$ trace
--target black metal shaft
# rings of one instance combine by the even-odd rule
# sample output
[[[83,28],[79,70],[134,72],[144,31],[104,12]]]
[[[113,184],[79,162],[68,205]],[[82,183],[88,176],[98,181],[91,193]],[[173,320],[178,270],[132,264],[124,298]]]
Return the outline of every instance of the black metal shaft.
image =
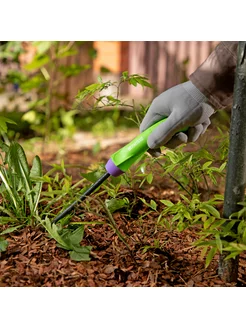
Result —
[[[230,129],[230,140],[226,181],[224,200],[223,216],[228,219],[232,213],[237,212],[242,208],[238,203],[243,201],[244,197],[246,182],[246,42],[242,41],[238,43],[237,66],[235,76],[232,111]],[[229,282],[236,281],[238,272],[238,258],[234,259],[224,260],[227,254],[222,254],[220,259],[219,272],[220,276],[225,280]]]
[[[70,213],[78,203],[78,202],[82,201],[89,195],[99,187],[110,175],[107,171],[101,178],[100,178],[83,193],[78,200],[75,201],[71,204],[53,220],[53,223],[56,223]]]

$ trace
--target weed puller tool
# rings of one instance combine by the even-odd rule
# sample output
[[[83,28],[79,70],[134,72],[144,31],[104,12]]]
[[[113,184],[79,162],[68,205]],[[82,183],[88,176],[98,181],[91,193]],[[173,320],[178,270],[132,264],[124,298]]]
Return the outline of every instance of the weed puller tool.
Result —
[[[83,200],[94,191],[110,176],[116,177],[122,174],[130,168],[132,164],[142,157],[145,152],[149,149],[147,142],[148,137],[157,126],[166,120],[166,118],[154,124],[132,140],[132,141],[114,153],[108,161],[105,167],[107,172],[100,177],[94,184],[89,187],[81,197],[70,205],[53,220],[53,223],[56,223],[70,213],[72,209],[76,206],[78,202]],[[185,131],[188,129],[184,129],[181,131]]]

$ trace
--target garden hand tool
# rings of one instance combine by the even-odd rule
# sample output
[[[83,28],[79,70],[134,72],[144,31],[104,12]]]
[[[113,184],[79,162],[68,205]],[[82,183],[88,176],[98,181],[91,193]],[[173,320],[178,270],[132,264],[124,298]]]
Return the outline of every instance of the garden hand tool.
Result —
[[[160,125],[164,123],[167,119],[166,117],[160,121],[155,123],[136,137],[129,143],[114,153],[110,158],[106,164],[106,173],[101,177],[83,193],[79,199],[75,201],[70,205],[53,220],[53,223],[56,223],[70,213],[72,209],[76,206],[78,202],[84,200],[86,196],[90,195],[94,191],[110,176],[116,177],[122,174],[130,168],[136,161],[140,159],[149,148],[147,141],[152,132]],[[182,131],[186,131],[187,129],[183,127]]]

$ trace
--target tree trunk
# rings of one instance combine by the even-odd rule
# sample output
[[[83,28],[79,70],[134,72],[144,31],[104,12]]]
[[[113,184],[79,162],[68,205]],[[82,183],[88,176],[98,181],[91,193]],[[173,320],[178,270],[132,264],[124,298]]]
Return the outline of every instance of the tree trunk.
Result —
[[[237,67],[235,75],[234,92],[231,121],[230,132],[230,141],[228,162],[225,191],[223,215],[225,218],[229,218],[232,213],[237,212],[242,208],[238,203],[243,201],[244,197],[246,180],[246,58],[245,60],[246,52],[246,41],[240,41],[238,47]],[[227,282],[236,282],[238,275],[238,257],[235,259],[224,260],[227,254],[225,253],[221,255],[219,265],[219,274],[222,279]]]

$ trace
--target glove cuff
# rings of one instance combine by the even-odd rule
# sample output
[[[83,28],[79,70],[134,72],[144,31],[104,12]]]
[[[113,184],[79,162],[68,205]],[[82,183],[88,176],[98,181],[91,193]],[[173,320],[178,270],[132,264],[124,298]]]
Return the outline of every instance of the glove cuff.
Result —
[[[189,93],[191,97],[197,101],[199,103],[207,102],[207,99],[205,95],[198,89],[197,89],[191,81],[188,81],[182,84],[182,85],[185,90]]]

